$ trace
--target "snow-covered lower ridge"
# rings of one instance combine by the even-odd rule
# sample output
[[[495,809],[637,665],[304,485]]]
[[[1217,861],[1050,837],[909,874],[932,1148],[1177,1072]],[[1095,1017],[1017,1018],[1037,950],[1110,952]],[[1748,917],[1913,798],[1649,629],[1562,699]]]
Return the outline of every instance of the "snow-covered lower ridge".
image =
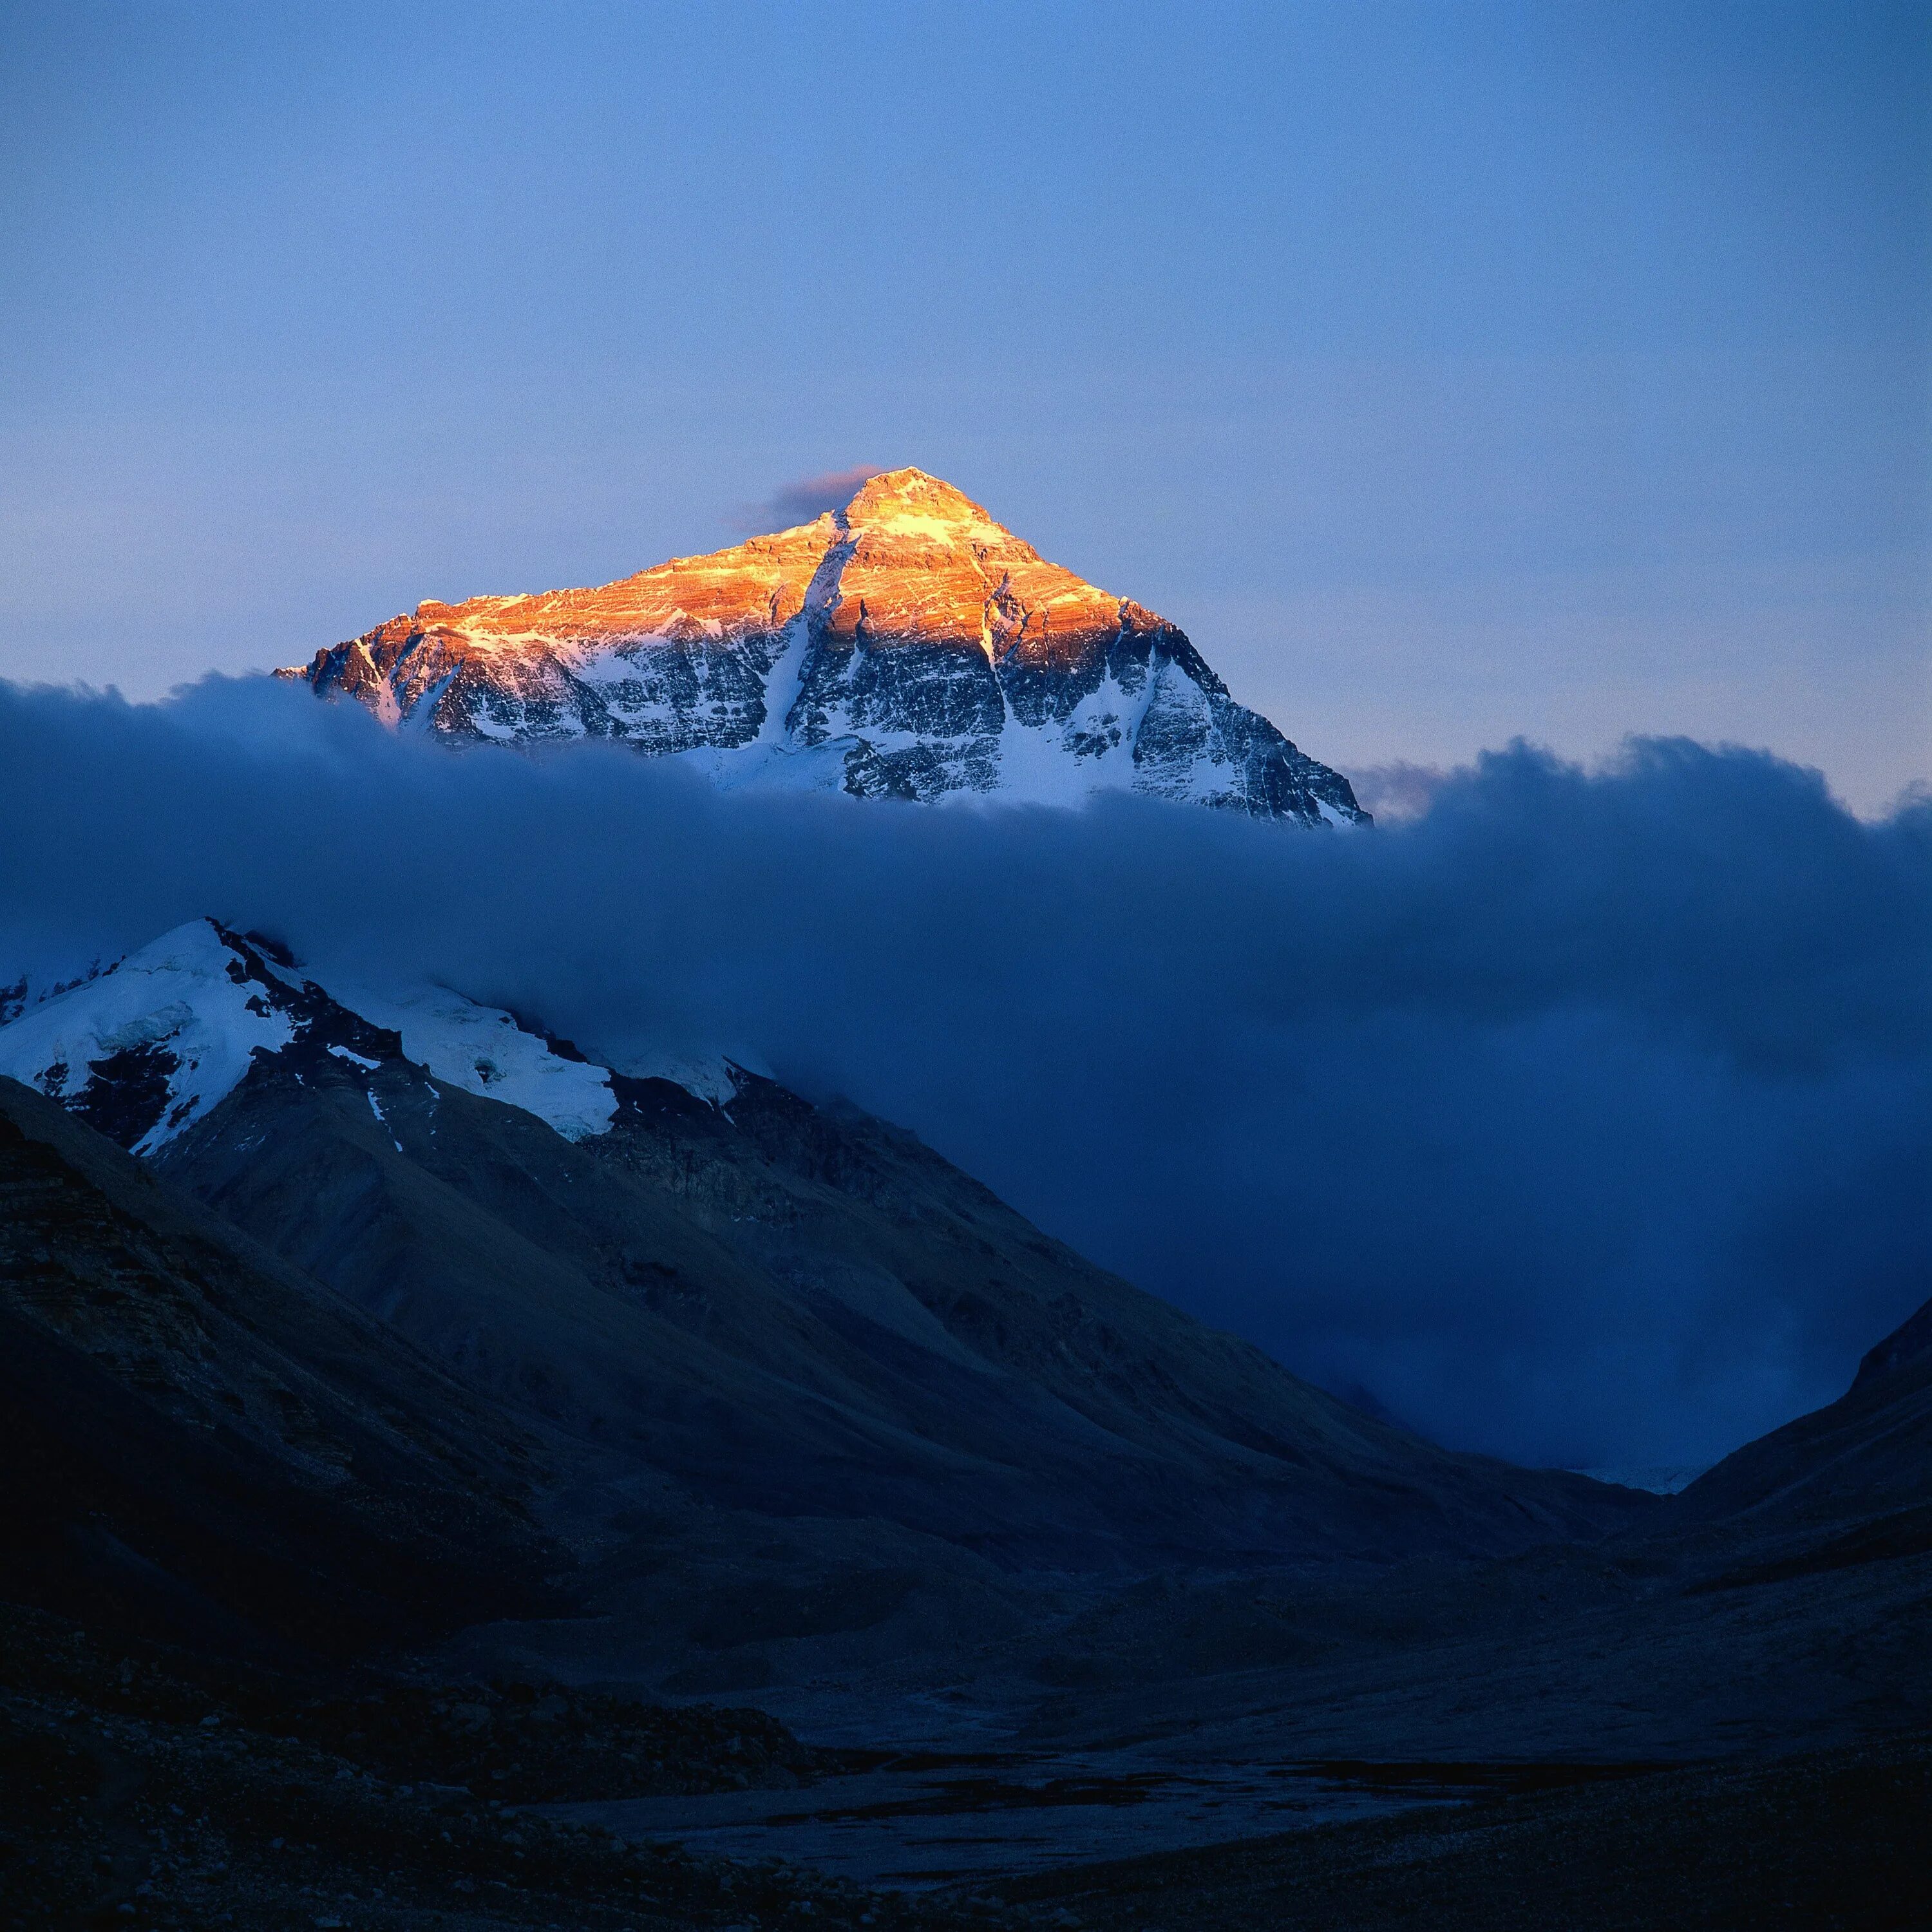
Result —
[[[187,923],[122,960],[116,969],[28,1009],[0,1031],[0,1070],[59,1100],[138,1152],[149,1153],[223,1099],[248,1072],[256,1051],[277,1053],[294,1041],[297,1026],[287,1005],[254,981],[211,921]]]
[[[366,1076],[390,1060],[410,1062],[444,1083],[523,1108],[574,1141],[608,1131],[620,1116],[628,1082],[669,1080],[714,1106],[728,1106],[742,1080],[740,1064],[721,1054],[632,1055],[615,1066],[601,1065],[511,1014],[438,986],[378,988],[302,967],[271,942],[205,919],[190,921],[128,956],[105,973],[30,1006],[0,1030],[0,1072],[47,1094],[136,1153],[150,1154],[212,1111],[263,1055],[326,1054]]]
[[[454,738],[520,745],[602,739],[698,763],[721,785],[827,789],[928,801],[962,796],[1069,806],[1102,790],[1128,790],[1318,827],[1367,824],[1345,778],[1300,752],[1269,720],[1238,704],[1178,627],[1045,560],[954,488],[914,468],[871,478],[840,511],[705,556],[679,559],[599,588],[424,604],[280,674],[304,680],[319,695],[354,697],[391,724]]]

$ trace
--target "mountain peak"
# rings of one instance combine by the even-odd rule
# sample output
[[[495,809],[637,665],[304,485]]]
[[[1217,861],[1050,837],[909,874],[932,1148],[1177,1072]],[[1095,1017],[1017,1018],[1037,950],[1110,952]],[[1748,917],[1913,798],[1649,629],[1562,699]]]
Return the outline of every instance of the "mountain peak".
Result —
[[[952,484],[910,465],[868,477],[839,510],[704,556],[677,558],[600,588],[430,601],[280,674],[304,680],[320,696],[352,695],[392,724],[418,724],[440,735],[519,743],[597,737],[700,761],[716,781],[931,800],[963,793],[1069,805],[1101,790],[1128,790],[1315,826],[1366,823],[1345,778],[1300,753],[1269,721],[1238,704],[1177,626],[1043,557]]]
[[[984,508],[950,484],[915,466],[881,472],[865,481],[834,520],[847,529],[930,530],[933,534],[959,538],[982,529],[991,535],[1010,538],[1010,532],[993,520]]]

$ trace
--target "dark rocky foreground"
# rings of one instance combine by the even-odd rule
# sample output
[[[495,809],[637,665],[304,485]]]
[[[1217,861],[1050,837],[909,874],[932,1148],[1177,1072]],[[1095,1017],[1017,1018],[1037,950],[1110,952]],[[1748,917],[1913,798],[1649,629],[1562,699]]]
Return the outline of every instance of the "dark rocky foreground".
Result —
[[[586,1786],[670,1792],[794,1784],[816,1774],[820,1758],[758,1712],[665,1709],[527,1688],[292,1679],[148,1645],[104,1642],[45,1614],[0,1608],[0,1924],[32,1928],[135,1924],[166,1928],[402,1928],[813,1926],[946,1928],[1017,1916],[868,1892],[805,1870],[691,1856],[519,1813],[500,1796],[562,1798]]]
[[[1688,1767],[1538,1793],[1506,1795],[1455,1809],[1334,1827],[1034,1878],[998,1888],[997,1897],[1042,1916],[1064,1912],[1100,1932],[1186,1927],[1207,1932],[1757,1932],[1771,1926],[1902,1932],[1932,1924],[1932,1735],[1922,1732],[1785,1758]]]
[[[610,1133],[574,1145],[524,1110],[452,1088],[395,1057],[367,1070],[306,1040],[257,1062],[236,1090],[154,1161],[140,1162],[45,1096],[0,1079],[0,1454],[28,1507],[0,1535],[25,1600],[158,1634],[329,1650],[410,1644],[481,1624],[560,1675],[706,1695],[958,1651],[1030,1626],[1069,1582],[1304,1556],[1498,1553],[1642,1518],[1652,1500],[1574,1477],[1452,1454],[1353,1411],[1055,1244],[906,1134],[754,1082],[724,1114],[664,1081],[627,1082],[625,1115]]]
[[[1131,1932],[1188,1926],[1210,1932],[1389,1932],[1424,1924],[1448,1932],[1646,1932],[1660,1926],[1730,1932],[1780,1925],[1872,1932],[1932,1924],[1932,1733],[1921,1730],[1798,1755],[1663,1768],[1390,1765],[1330,1767],[1408,1792],[1449,1783],[1473,1801],[1413,1813],[906,1898],[778,1863],[706,1858],[522,1812],[490,1793],[508,1788],[532,1801],[599,1786],[664,1792],[798,1786],[844,1768],[839,1754],[810,1751],[761,1713],[699,1708],[671,1712],[544,1688],[284,1677],[143,1644],[102,1642],[42,1613],[0,1610],[0,1924],[23,1928],[450,1928],[876,1927],[908,1932],[1021,1925]]]

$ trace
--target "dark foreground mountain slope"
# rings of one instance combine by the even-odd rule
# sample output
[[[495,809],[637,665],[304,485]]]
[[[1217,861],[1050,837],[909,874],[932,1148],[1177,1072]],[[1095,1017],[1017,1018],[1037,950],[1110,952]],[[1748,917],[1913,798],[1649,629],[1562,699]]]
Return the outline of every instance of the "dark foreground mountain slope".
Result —
[[[1838,1401],[1743,1447],[1691,1484],[1660,1516],[1655,1528],[1669,1538],[1724,1550],[1727,1559],[1712,1587],[1858,1566],[1932,1551],[1932,1301],[1868,1353],[1851,1389]]]
[[[1669,1516],[1674,1521],[1791,1523],[1840,1522],[1881,1510],[1932,1504],[1932,1302],[1929,1302],[1865,1355],[1850,1390],[1837,1401],[1742,1447],[1690,1485],[1673,1503]]]
[[[1550,1546],[1485,1563],[1429,1558],[1376,1574],[1168,1580],[1099,1602],[1040,1643],[1034,1670],[1059,1692],[1035,1707],[1038,1735],[1058,1741],[1149,1735],[1184,1724],[1204,1760],[1239,1760],[1270,1751],[1306,1759],[1654,1760],[1772,1751],[1932,1723],[1932,1360],[1925,1310],[1874,1348],[1844,1397],[1748,1445],[1627,1530],[1589,1545]]]
[[[442,988],[368,988],[309,972],[267,940],[196,921],[0,1028],[0,1063],[124,1144],[293,1267],[434,1358],[472,1394],[545,1442],[544,1512],[561,1534],[606,1551],[735,1512],[790,1523],[849,1545],[860,1525],[880,1550],[910,1537],[974,1564],[1062,1572],[1496,1552],[1612,1528],[1642,1513],[1647,1499],[1576,1477],[1450,1454],[1336,1402],[1258,1353],[1082,1261],[908,1136],[848,1108],[818,1107],[718,1057],[672,1079],[635,1060],[616,1071],[514,1016]]]
[[[634,1474],[650,1470],[706,1506],[792,1517],[885,1520],[1013,1566],[1061,1569],[1500,1550],[1604,1528],[1643,1508],[1642,1501],[1570,1477],[1449,1454],[1334,1402],[1243,1345],[1082,1262],[910,1138],[860,1116],[814,1108],[771,1082],[745,1076],[725,1110],[666,1082],[629,1082],[610,1130],[572,1143],[526,1112],[450,1088],[398,1057],[368,1069],[334,1056],[299,1066],[264,1056],[231,1096],[156,1156],[159,1171],[440,1358],[481,1395],[538,1418]]]
[[[0,1078],[0,1556],[7,1596],[203,1643],[338,1652],[425,1639],[477,1617],[536,1610],[561,1600],[542,1580],[562,1559],[530,1527],[526,1444],[413,1348],[170,1189],[104,1138],[17,1082]]]

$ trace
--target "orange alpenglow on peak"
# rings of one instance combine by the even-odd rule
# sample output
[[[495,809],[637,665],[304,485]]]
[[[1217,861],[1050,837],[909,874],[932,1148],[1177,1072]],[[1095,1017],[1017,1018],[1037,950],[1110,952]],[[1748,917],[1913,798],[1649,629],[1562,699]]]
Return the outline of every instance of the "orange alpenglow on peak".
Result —
[[[824,789],[931,800],[959,794],[1070,805],[1100,790],[1124,790],[1316,825],[1366,824],[1345,779],[1300,752],[1267,720],[1237,704],[1178,628],[1048,561],[950,483],[909,466],[870,476],[839,510],[704,556],[679,558],[598,588],[443,602],[434,598],[281,674],[362,701],[390,723],[419,722],[440,735],[522,743],[599,737],[702,762],[718,784]]]

